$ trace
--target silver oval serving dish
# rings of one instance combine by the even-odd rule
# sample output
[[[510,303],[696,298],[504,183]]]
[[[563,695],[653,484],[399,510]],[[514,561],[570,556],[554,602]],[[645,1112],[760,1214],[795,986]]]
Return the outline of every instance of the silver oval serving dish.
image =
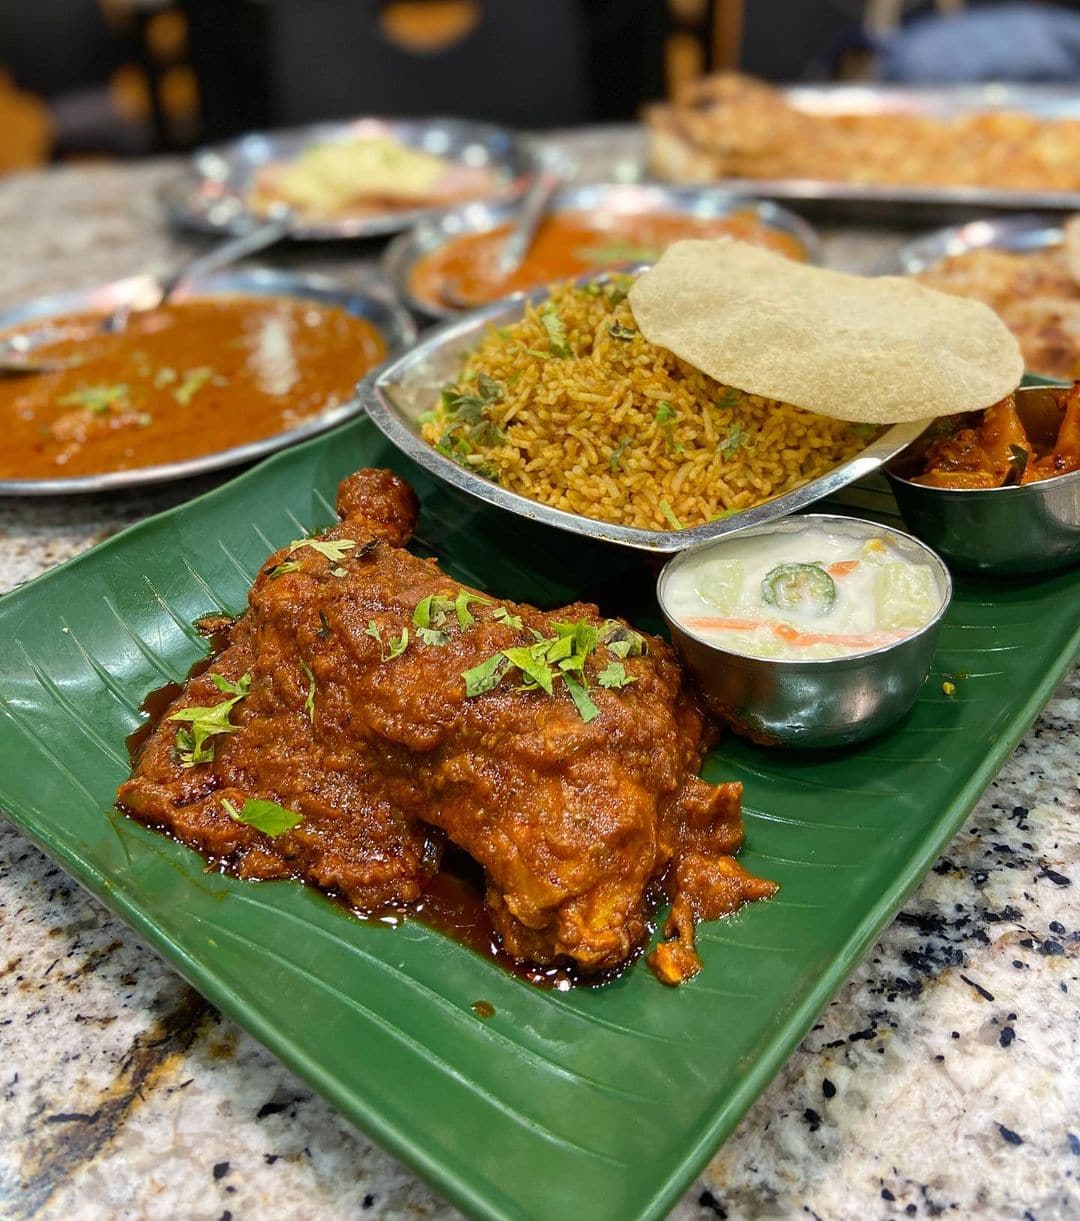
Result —
[[[776,520],[823,498],[874,471],[918,437],[930,420],[892,426],[856,457],[803,486],[770,501],[719,520],[691,528],[658,531],[613,524],[557,509],[505,489],[452,461],[422,440],[420,418],[438,399],[441,387],[456,377],[463,357],[490,328],[515,322],[523,316],[526,301],[543,301],[548,289],[540,289],[530,294],[518,294],[431,329],[413,349],[369,374],[360,384],[358,393],[372,421],[402,452],[453,488],[521,516],[572,533],[642,551],[673,553],[695,544]],[[603,278],[594,275],[580,278],[579,284]]]
[[[675,186],[639,183],[603,183],[566,186],[557,193],[549,206],[548,213],[628,214],[671,213],[702,219],[718,219],[736,213],[750,213],[763,224],[799,242],[808,263],[820,261],[820,240],[815,230],[797,215],[775,204],[707,186]],[[420,260],[459,236],[492,230],[513,219],[516,203],[512,200],[472,202],[425,220],[393,240],[383,255],[383,272],[412,309],[432,317],[447,318],[460,315],[460,310],[414,295],[411,285],[413,273]]]
[[[416,325],[388,287],[375,280],[352,290],[326,277],[255,268],[224,271],[197,279],[176,293],[175,300],[208,295],[290,296],[336,306],[371,323],[382,333],[390,359],[407,349],[416,339]],[[98,492],[170,481],[250,461],[312,436],[346,420],[360,410],[359,398],[354,396],[291,429],[246,444],[177,462],[94,475],[52,479],[0,480],[0,494],[45,495]],[[108,313],[122,305],[152,304],[156,299],[156,282],[151,276],[138,276],[91,288],[37,299],[0,314],[0,329],[5,331],[59,315],[85,311]]]
[[[1044,215],[1026,214],[1012,217],[987,218],[936,230],[903,245],[876,268],[877,274],[912,275],[925,271],[945,258],[982,248],[995,247],[1016,252],[1040,250],[1060,245],[1064,239],[1062,219]]]
[[[917,484],[906,477],[916,472],[926,445],[918,444],[889,464],[886,472],[904,522],[913,533],[931,545],[951,564],[966,571],[1014,577],[1042,573],[1080,563],[1080,470],[1024,485],[984,489],[948,489]],[[1017,412],[1029,437],[1038,437],[1040,420],[1046,420],[1048,394],[1056,407],[1065,388],[1035,386],[1016,391]]]
[[[164,189],[164,201],[173,223],[207,233],[241,233],[260,222],[246,202],[257,173],[272,163],[291,160],[312,144],[341,142],[360,137],[383,136],[472,167],[491,167],[498,181],[494,194],[512,197],[521,192],[536,163],[537,153],[531,142],[500,126],[451,118],[405,119],[367,117],[345,122],[322,123],[289,130],[250,133],[228,143],[196,150],[187,172]],[[401,230],[445,209],[425,207],[393,209],[377,214],[309,220],[297,215],[289,231],[295,240],[331,240],[383,235]]]
[[[769,658],[735,652],[709,641],[681,623],[668,609],[666,590],[673,574],[708,548],[696,545],[668,562],[658,578],[657,597],[674,642],[686,659],[711,710],[742,735],[762,744],[806,748],[842,747],[878,735],[912,708],[932,666],[940,623],[952,597],[950,574],[938,556],[928,547],[900,531],[861,519],[821,514],[808,514],[742,533],[741,537],[778,533],[799,533],[817,525],[861,539],[883,536],[903,555],[931,567],[942,599],[937,611],[927,625],[884,647],[840,657],[807,659]]]

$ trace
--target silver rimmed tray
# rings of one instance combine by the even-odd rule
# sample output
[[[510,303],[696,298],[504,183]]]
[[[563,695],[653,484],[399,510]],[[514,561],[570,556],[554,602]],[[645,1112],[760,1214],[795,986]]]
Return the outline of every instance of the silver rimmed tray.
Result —
[[[642,551],[672,554],[690,545],[774,521],[823,498],[874,471],[919,436],[931,420],[892,426],[855,458],[790,493],[725,519],[682,530],[656,531],[608,523],[556,509],[506,489],[456,464],[421,439],[419,417],[437,402],[441,387],[457,375],[463,357],[490,328],[519,320],[527,302],[545,299],[546,288],[527,294],[519,294],[432,329],[413,349],[369,374],[359,385],[359,396],[374,424],[406,455],[452,487],[501,508],[564,531]]]
[[[323,123],[289,130],[250,133],[228,143],[195,151],[187,172],[164,189],[164,200],[172,222],[185,227],[215,234],[242,233],[259,222],[246,203],[257,172],[272,163],[291,160],[311,145],[375,136],[386,137],[469,166],[492,168],[496,174],[495,196],[519,194],[536,163],[537,153],[531,142],[500,126],[450,118],[402,119],[367,117],[344,122]],[[371,215],[318,220],[296,217],[289,234],[295,240],[328,240],[377,236],[400,231],[444,209],[434,208],[402,208]]]
[[[900,221],[921,221],[931,214],[956,218],[978,210],[1040,210],[1063,211],[1080,209],[1080,191],[1036,191],[999,188],[835,182],[827,179],[795,179],[717,178],[713,184],[726,189],[801,204],[823,213],[888,217]],[[879,114],[902,113],[953,119],[981,112],[1018,111],[1046,119],[1080,119],[1080,94],[1075,89],[1056,86],[997,84],[927,88],[869,84],[865,85],[799,85],[780,90],[790,105],[813,114]]]
[[[682,186],[640,183],[605,183],[567,186],[555,194],[549,212],[640,214],[666,212],[704,219],[720,218],[736,213],[752,213],[760,222],[798,241],[808,262],[820,261],[820,241],[814,229],[800,217],[778,205],[711,186]],[[458,317],[461,311],[413,296],[410,285],[413,271],[421,259],[460,235],[490,230],[512,219],[516,205],[513,200],[472,202],[423,221],[391,241],[383,256],[383,272],[412,309],[436,318]]]
[[[936,230],[903,245],[875,269],[878,274],[916,274],[926,270],[945,258],[982,248],[993,247],[1019,252],[1040,250],[1060,245],[1064,238],[1062,219],[1044,215],[1028,214],[1011,217],[988,217]]]
[[[223,271],[194,281],[174,298],[211,295],[291,296],[336,306],[375,325],[382,335],[392,358],[416,341],[416,325],[388,287],[375,281],[353,290],[325,277],[262,269]],[[179,479],[247,462],[310,437],[349,418],[361,409],[358,397],[353,397],[305,421],[297,427],[239,446],[177,462],[77,477],[0,480],[0,495],[51,495],[108,491]],[[55,316],[82,311],[109,312],[123,304],[139,305],[155,300],[155,282],[151,276],[138,276],[88,289],[39,298],[0,315],[0,330],[5,331]]]

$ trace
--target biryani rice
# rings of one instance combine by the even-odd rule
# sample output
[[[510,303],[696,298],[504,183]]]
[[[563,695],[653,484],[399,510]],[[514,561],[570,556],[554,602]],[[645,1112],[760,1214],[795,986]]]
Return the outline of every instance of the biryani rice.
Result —
[[[422,423],[423,439],[509,490],[563,510],[612,523],[657,530],[694,526],[779,496],[817,477],[866,448],[867,428],[727,388],[639,335],[625,294],[630,281],[617,279],[607,284],[556,287],[545,302],[529,305],[521,322],[490,332],[465,360],[460,376]],[[467,403],[470,411],[455,410],[455,404]]]

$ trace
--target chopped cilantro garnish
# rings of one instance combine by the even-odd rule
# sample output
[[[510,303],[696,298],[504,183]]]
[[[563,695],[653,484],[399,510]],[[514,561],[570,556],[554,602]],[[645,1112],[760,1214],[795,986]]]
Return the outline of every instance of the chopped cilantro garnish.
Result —
[[[502,656],[519,669],[526,680],[522,687],[523,691],[540,689],[549,695],[553,694],[553,671],[544,659],[544,644],[542,642],[531,646],[516,647],[503,651]]]
[[[654,417],[657,424],[662,426],[670,423],[678,418],[678,414],[669,402],[663,400],[659,405]]]
[[[209,679],[223,692],[230,692],[232,697],[214,706],[190,706],[168,716],[168,720],[188,723],[191,728],[178,730],[176,739],[175,758],[185,768],[214,761],[214,743],[208,740],[218,735],[235,732],[237,727],[230,723],[230,714],[234,706],[247,695],[252,678],[248,673],[234,683],[219,675],[211,674]]]
[[[860,422],[853,425],[855,433],[862,439],[867,440],[872,438],[878,430],[878,424]]]
[[[310,666],[301,660],[300,666],[309,681],[309,685],[304,706],[309,716],[310,721],[314,724],[315,718],[315,697],[317,689],[316,679]]]
[[[725,439],[719,447],[719,451],[724,457],[729,459],[733,457],[740,446],[751,448],[747,445],[745,431],[740,421],[734,421]]]
[[[597,674],[597,681],[601,687],[612,689],[624,687],[636,682],[636,678],[627,674],[621,661],[613,661],[608,664],[606,668]]]
[[[403,627],[401,633],[396,637],[391,638],[388,642],[384,642],[379,626],[375,620],[370,620],[365,632],[379,643],[381,651],[381,661],[386,662],[394,659],[404,653],[409,643],[410,635],[408,627]]]
[[[609,466],[611,471],[615,472],[618,468],[624,452],[632,444],[632,438],[628,437],[624,437],[620,441],[609,457]]]
[[[94,414],[103,414],[113,407],[127,406],[129,387],[125,384],[90,386],[60,397],[57,401],[60,406],[82,407]]]
[[[490,605],[490,600],[476,594],[471,593],[464,589],[460,589],[453,604],[459,626],[463,629],[470,627],[475,620],[468,608],[470,604],[483,605]]]
[[[495,688],[511,664],[501,653],[496,653],[477,666],[462,673],[466,688],[466,698],[476,697]]]
[[[571,675],[564,673],[564,682],[583,722],[587,723],[599,716],[599,709],[592,700],[583,684]]]
[[[214,369],[210,367],[198,367],[185,371],[181,382],[172,392],[174,397],[181,406],[187,407],[196,393],[204,387],[214,376]]]
[[[740,399],[740,391],[730,387],[725,389],[718,399],[715,401],[714,406],[719,410],[731,410],[737,405]]]
[[[625,326],[616,322],[612,322],[608,327],[608,334],[613,338],[623,341],[628,341],[634,339],[638,333],[636,329]]]
[[[286,574],[300,570],[302,566],[299,561],[285,561],[273,566],[267,570],[267,575],[272,578],[277,578]]]
[[[442,647],[448,644],[450,637],[446,632],[439,629],[423,627],[417,629],[417,635],[421,642],[428,645],[436,647]]]
[[[498,622],[508,627],[520,630],[523,625],[521,617],[512,615],[504,606],[497,606],[492,613],[492,617]]]
[[[547,334],[551,354],[562,359],[572,357],[573,353],[569,345],[564,325],[553,307],[549,307],[540,314],[540,320]]]
[[[300,548],[309,547],[325,557],[330,563],[340,563],[345,557],[346,552],[358,546],[354,540],[345,538],[337,540],[328,540],[308,539],[293,541],[290,545],[288,551],[290,555]]]
[[[665,518],[671,527],[676,530],[680,530],[684,528],[677,516],[676,516],[667,500],[661,500],[658,507]]]
[[[621,659],[645,655],[646,650],[645,638],[633,629],[616,620],[608,620],[602,626],[599,633],[599,640],[609,652]]]
[[[417,628],[440,627],[445,622],[447,614],[454,609],[455,603],[450,598],[443,595],[433,594],[427,596],[418,603],[414,610],[412,621]]]
[[[242,809],[237,811],[235,804],[226,798],[221,798],[221,804],[228,816],[235,821],[248,825],[274,839],[303,822],[302,816],[272,801],[265,799],[245,799]]]

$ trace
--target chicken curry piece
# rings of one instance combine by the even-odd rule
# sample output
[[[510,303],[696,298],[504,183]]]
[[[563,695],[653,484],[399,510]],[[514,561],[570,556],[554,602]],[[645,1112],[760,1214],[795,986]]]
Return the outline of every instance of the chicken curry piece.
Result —
[[[470,590],[403,548],[417,520],[417,501],[408,486],[388,471],[362,470],[342,483],[337,500],[341,524],[273,554],[253,582],[247,612],[226,628],[226,644],[204,672],[191,679],[143,744],[118,801],[136,819],[169,832],[243,879],[297,878],[334,893],[358,912],[407,911],[423,900],[448,842],[467,853],[484,871],[486,904],[502,948],[517,963],[568,964],[582,977],[618,970],[637,954],[650,934],[651,895],[663,883],[672,899],[670,920],[650,962],[661,981],[674,985],[698,972],[693,925],[774,893],[775,885],[752,877],[733,858],[743,842],[740,784],[706,785],[698,776],[706,728],[672,648],[580,603],[547,612]]]
[[[1053,392],[1057,397],[1064,396],[1064,411],[1053,442],[1048,446],[1029,434],[1018,413],[1015,395],[1011,395],[990,407],[969,423],[946,436],[933,441],[927,450],[923,473],[911,477],[912,482],[932,487],[961,490],[998,488],[1008,485],[1025,485],[1080,470],[1080,380],[1066,391]]]

